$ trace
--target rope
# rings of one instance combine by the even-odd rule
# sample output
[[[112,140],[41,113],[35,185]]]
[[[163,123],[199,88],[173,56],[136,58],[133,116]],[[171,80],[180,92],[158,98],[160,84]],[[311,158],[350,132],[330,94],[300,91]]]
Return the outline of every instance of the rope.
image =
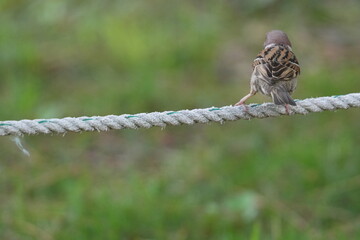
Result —
[[[275,117],[287,114],[284,106],[278,105],[271,103],[265,103],[263,104],[251,104],[247,107],[241,106],[225,106],[220,108],[214,107],[202,109],[143,113],[132,115],[127,114],[119,115],[98,116],[88,117],[85,116],[76,118],[70,117],[59,119],[43,119],[10,121],[0,121],[0,136],[11,135],[17,136],[37,134],[41,133],[45,134],[90,131],[107,131],[111,129],[123,129],[130,128],[132,129],[158,127],[164,128],[168,125],[179,125],[184,124],[191,125],[197,123],[201,123],[233,121],[240,119],[245,119]],[[355,107],[360,107],[360,93],[354,93],[350,94],[327,97],[311,98],[301,100],[297,100],[297,106],[290,106],[290,114],[300,114],[305,115],[312,112],[320,112],[329,110],[344,109]]]

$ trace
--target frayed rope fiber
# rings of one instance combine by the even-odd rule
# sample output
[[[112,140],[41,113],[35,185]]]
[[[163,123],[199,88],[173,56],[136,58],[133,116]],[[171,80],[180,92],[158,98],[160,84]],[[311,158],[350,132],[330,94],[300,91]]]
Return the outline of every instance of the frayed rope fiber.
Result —
[[[131,115],[127,114],[119,115],[98,116],[88,117],[68,117],[60,119],[43,119],[10,121],[0,121],[0,136],[12,135],[17,136],[39,134],[49,134],[58,133],[63,134],[67,132],[98,131],[107,131],[113,129],[124,129],[129,128],[134,129],[143,128],[160,127],[164,128],[168,125],[179,125],[184,124],[191,125],[197,123],[202,123],[232,121],[243,119],[248,120],[254,118],[259,118],[276,117],[282,115],[288,115],[284,106],[278,105],[271,103],[265,103],[263,104],[249,104],[246,111],[245,106],[225,106],[220,108],[214,107],[202,109],[142,113]],[[296,101],[297,106],[290,106],[290,114],[300,114],[305,115],[312,112],[318,112],[356,107],[360,107],[360,93],[353,93],[351,94],[326,97],[310,98]]]

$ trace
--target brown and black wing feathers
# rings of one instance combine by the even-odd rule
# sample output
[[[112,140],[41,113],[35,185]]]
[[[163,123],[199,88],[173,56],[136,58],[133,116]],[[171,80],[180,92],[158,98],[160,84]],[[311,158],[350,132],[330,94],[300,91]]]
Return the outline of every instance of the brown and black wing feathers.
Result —
[[[257,67],[258,72],[265,77],[265,79],[271,80],[271,82],[275,82],[279,80],[284,81],[290,80],[296,78],[300,73],[300,69],[298,61],[294,53],[288,48],[284,46],[280,45],[274,45],[276,46],[269,47],[260,52],[256,58],[253,63],[253,68]]]

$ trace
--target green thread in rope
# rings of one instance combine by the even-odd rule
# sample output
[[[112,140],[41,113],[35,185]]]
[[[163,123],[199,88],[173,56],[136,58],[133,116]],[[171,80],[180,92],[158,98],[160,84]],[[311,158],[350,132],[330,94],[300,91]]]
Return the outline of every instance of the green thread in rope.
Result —
[[[89,121],[94,119],[92,118],[85,118],[87,119],[82,119],[82,121]]]
[[[178,113],[178,111],[175,111],[167,113],[167,115],[171,115],[177,113]]]
[[[37,122],[40,124],[45,123],[53,123],[53,121],[49,120],[41,120]]]
[[[2,123],[1,122],[0,126],[12,126],[12,124]]]
[[[211,111],[221,110],[221,108],[213,108],[211,109],[208,110]]]
[[[129,118],[139,117],[134,115],[130,115],[128,116],[124,117],[128,119]]]

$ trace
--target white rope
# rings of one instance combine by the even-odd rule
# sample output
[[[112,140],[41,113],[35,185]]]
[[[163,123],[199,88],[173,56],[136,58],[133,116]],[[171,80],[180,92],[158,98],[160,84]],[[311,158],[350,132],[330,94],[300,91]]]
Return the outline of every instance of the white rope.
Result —
[[[262,104],[249,104],[246,111],[245,106],[227,106],[219,108],[214,107],[210,108],[188,110],[142,113],[131,115],[127,114],[119,115],[97,116],[89,117],[84,116],[75,118],[69,117],[58,119],[43,119],[10,121],[0,121],[0,136],[11,135],[19,136],[23,135],[60,133],[63,134],[67,132],[98,131],[107,131],[111,129],[122,129],[129,128],[133,129],[142,128],[148,128],[156,126],[163,128],[168,125],[177,125],[184,124],[191,125],[197,123],[202,123],[232,121],[240,119],[245,119],[275,117],[282,115],[287,115],[285,107],[269,103]],[[345,109],[353,107],[360,107],[360,93],[353,93],[351,94],[327,97],[312,98],[296,101],[297,106],[290,106],[290,114],[307,114],[311,112],[320,112],[328,110]]]

